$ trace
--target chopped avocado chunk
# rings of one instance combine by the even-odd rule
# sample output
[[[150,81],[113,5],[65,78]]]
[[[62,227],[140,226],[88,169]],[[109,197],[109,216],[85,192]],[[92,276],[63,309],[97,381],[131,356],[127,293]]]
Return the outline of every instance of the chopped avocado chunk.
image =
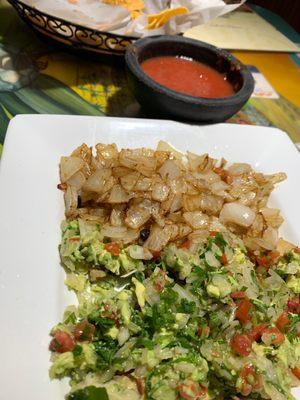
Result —
[[[291,276],[287,281],[287,285],[289,289],[290,289],[296,294],[300,294],[300,278],[299,278],[295,276]]]
[[[246,258],[245,255],[240,248],[236,248],[234,251],[234,255],[233,260],[240,264],[244,263]]]
[[[88,367],[92,367],[96,365],[97,358],[93,344],[82,343],[82,354],[84,362]]]
[[[126,254],[124,250],[122,250],[119,255],[119,259],[122,267],[125,272],[128,272],[133,270],[136,269],[137,263],[138,263],[137,261],[132,259],[131,257]]]
[[[108,334],[112,339],[116,339],[118,335],[119,331],[120,330],[116,327],[115,326],[111,327],[107,332],[107,336]]]
[[[130,306],[128,302],[128,300],[119,300],[119,305],[121,314],[125,325],[128,326],[129,322],[130,324],[131,311]]]
[[[71,289],[73,289],[79,292],[81,292],[84,290],[86,282],[86,277],[82,274],[78,275],[74,273],[69,273],[66,278],[65,280],[65,284]]]
[[[145,306],[145,290],[146,290],[144,285],[139,281],[135,278],[133,276],[132,281],[135,286],[135,291],[137,298],[139,306],[142,308]]]
[[[74,358],[74,356],[72,352],[67,352],[60,354],[56,354],[52,366],[51,366],[49,374],[51,379],[58,377],[58,378],[63,376],[68,373],[67,372],[75,367]]]
[[[216,298],[219,298],[221,294],[219,289],[218,287],[213,285],[214,284],[208,284],[206,288],[208,295]]]

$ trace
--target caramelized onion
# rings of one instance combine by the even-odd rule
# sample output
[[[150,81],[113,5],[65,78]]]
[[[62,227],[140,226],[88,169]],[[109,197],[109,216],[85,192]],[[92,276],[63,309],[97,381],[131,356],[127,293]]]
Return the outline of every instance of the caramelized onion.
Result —
[[[61,183],[67,182],[74,174],[82,169],[84,165],[84,163],[82,159],[78,157],[74,157],[70,156],[71,157],[61,157],[60,164],[60,175]]]
[[[223,206],[223,207],[220,213],[220,221],[223,223],[234,223],[243,227],[247,227],[251,226],[254,221],[255,217],[255,212],[251,209],[250,208],[239,203],[228,203]]]
[[[210,231],[223,231],[227,229],[243,237],[250,249],[274,249],[278,242],[278,229],[283,220],[278,209],[267,208],[267,201],[275,185],[287,177],[284,173],[268,175],[253,171],[249,164],[237,163],[227,167],[226,160],[222,159],[218,162],[207,154],[199,155],[189,152],[183,154],[167,143],[161,141],[157,150],[143,148],[118,150],[116,144],[96,144],[94,155],[91,148],[84,144],[75,149],[70,157],[62,157],[60,164],[60,183],[58,187],[63,188],[65,199],[65,212],[67,218],[79,218],[85,221],[100,223],[102,227],[101,234],[115,241],[128,244],[144,245],[130,251],[146,260],[152,252],[159,251],[169,242],[177,241],[180,245],[187,237],[190,241],[191,248],[205,239]],[[139,233],[145,229],[150,234],[141,241]]]

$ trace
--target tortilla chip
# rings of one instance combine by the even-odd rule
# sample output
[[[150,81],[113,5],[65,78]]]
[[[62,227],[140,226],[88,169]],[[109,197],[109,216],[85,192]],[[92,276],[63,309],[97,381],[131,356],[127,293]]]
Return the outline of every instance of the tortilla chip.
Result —
[[[134,19],[141,15],[142,11],[145,7],[144,2],[143,0],[102,0],[104,3],[117,6],[121,6],[125,7],[128,11],[130,11],[131,18]]]
[[[152,14],[148,15],[148,25],[144,28],[150,30],[159,28],[169,21],[171,18],[176,16],[181,15],[188,13],[189,10],[185,7],[178,7],[176,8],[170,9],[166,9],[156,14]]]

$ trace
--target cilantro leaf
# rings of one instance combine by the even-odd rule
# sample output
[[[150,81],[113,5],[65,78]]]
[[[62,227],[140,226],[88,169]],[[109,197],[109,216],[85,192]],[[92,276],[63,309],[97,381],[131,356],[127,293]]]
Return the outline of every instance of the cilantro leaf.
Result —
[[[135,346],[139,348],[142,347],[144,347],[150,350],[151,350],[155,347],[154,346],[153,342],[149,339],[144,337],[141,337],[137,339]]]
[[[109,398],[106,389],[102,387],[101,388],[93,386],[89,386],[82,389],[78,390],[70,394],[67,398],[67,400],[109,400]]]
[[[77,345],[76,345],[73,350],[72,352],[73,352],[74,357],[77,357],[81,355],[83,350],[82,347],[83,346]]]
[[[220,249],[224,250],[224,248],[227,244],[227,242],[225,241],[223,236],[222,233],[218,232],[213,239],[213,241]]]
[[[161,301],[165,302],[165,304],[169,306],[174,305],[177,301],[179,296],[177,292],[175,291],[170,287],[168,287],[161,293],[160,297]]]
[[[187,314],[191,314],[195,313],[196,309],[196,305],[194,301],[190,301],[186,299],[181,299],[181,302],[178,308],[178,312]]]
[[[94,345],[95,351],[97,355],[97,361],[96,363],[97,369],[102,370],[108,369],[111,364],[112,364],[112,360],[117,350],[118,346],[118,342],[108,337],[106,341],[102,341],[94,342]]]
[[[115,325],[115,324],[114,320],[110,319],[111,318],[102,317],[98,315],[91,314],[88,318],[89,322],[90,322],[95,325],[96,329],[102,334],[103,334],[110,328]]]

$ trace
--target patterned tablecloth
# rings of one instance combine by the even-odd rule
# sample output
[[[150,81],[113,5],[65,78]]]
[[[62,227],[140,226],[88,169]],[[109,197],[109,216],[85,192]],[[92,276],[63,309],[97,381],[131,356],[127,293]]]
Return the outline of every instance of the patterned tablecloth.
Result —
[[[122,61],[116,59],[110,60],[99,58],[99,61],[91,60],[84,56],[79,57],[62,51],[43,42],[20,20],[14,10],[4,0],[0,0],[0,153],[9,121],[16,114],[32,113],[124,116],[137,117],[144,116],[128,88]],[[235,52],[236,56],[249,65],[253,65],[261,71],[277,92],[279,97],[275,99],[252,98],[243,109],[228,121],[233,123],[272,126],[276,126],[286,131],[295,142],[300,142],[300,59],[296,55],[267,53],[241,52]]]

